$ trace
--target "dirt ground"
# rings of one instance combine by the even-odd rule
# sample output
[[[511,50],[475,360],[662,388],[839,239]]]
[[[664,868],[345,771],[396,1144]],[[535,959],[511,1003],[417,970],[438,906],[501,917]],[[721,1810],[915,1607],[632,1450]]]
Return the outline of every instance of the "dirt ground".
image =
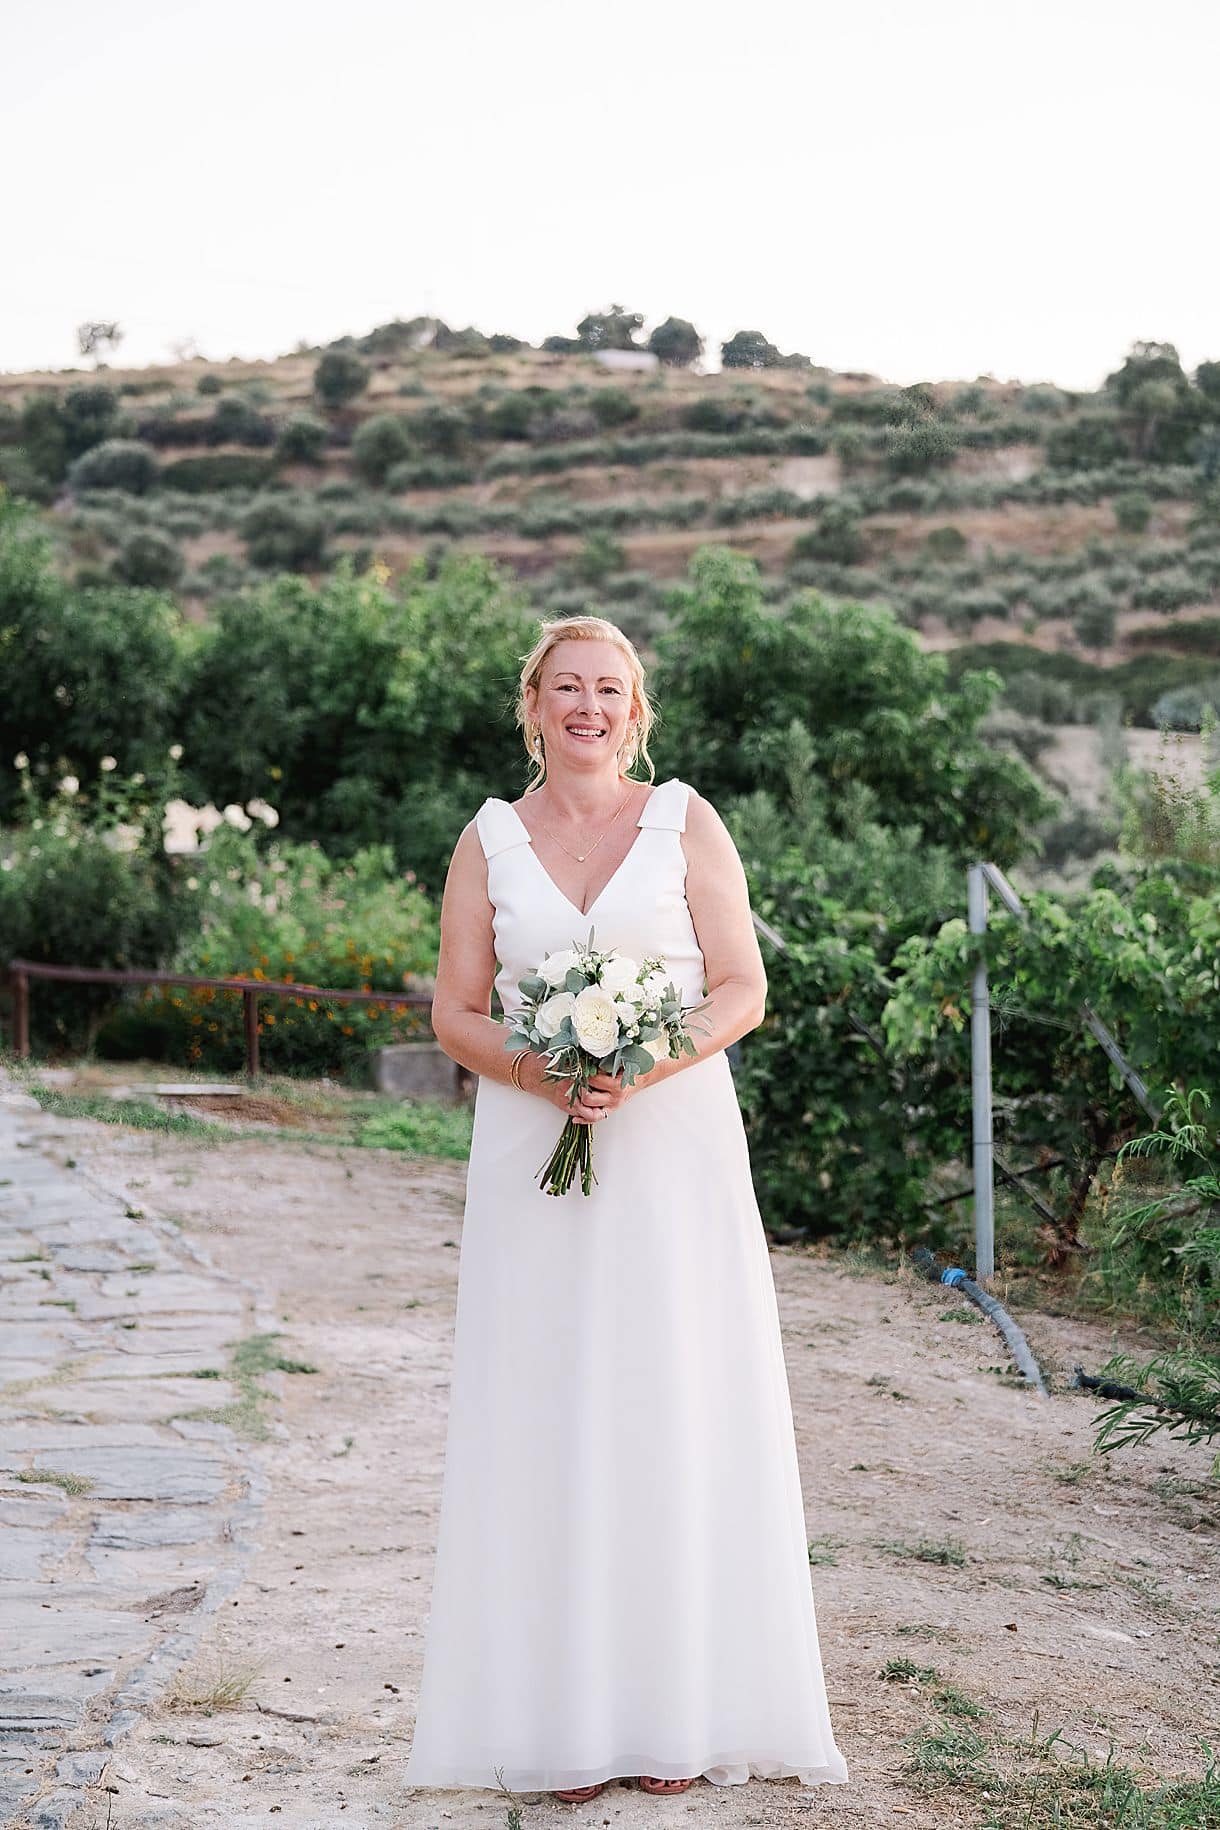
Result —
[[[584,1807],[530,1794],[517,1801],[473,1791],[409,1792],[400,1789],[421,1665],[440,1490],[465,1167],[331,1144],[254,1139],[214,1145],[75,1120],[60,1133],[79,1166],[179,1226],[216,1265],[256,1282],[279,1319],[282,1352],[318,1371],[284,1376],[279,1433],[256,1448],[268,1495],[247,1580],[208,1620],[186,1675],[206,1685],[226,1676],[251,1679],[234,1707],[194,1715],[157,1703],[115,1754],[107,1776],[72,1817],[72,1830],[130,1830],[185,1821],[180,1803],[221,1824],[452,1826],[779,1826],[828,1820],[932,1827],[984,1822],[961,1788],[930,1794],[906,1772],[913,1737],[936,1730],[928,1670],[985,1708],[988,1723],[1012,1735],[1054,1731],[1103,1760],[1109,1747],[1149,1782],[1203,1772],[1197,1737],[1219,1723],[1217,1495],[1204,1452],[1161,1440],[1103,1461],[1090,1453],[1096,1400],[1066,1388],[1076,1361],[1093,1371],[1114,1347],[1143,1345],[1102,1325],[1037,1313],[1020,1317],[1053,1389],[1047,1400],[1014,1383],[999,1336],[950,1291],[798,1247],[773,1250],[812,1552],[814,1590],[833,1721],[851,1783],[805,1791],[793,1780],[718,1789],[702,1782],[669,1801],[619,1785]],[[919,1546],[959,1545],[965,1560],[936,1563],[911,1554]],[[886,1661],[909,1658],[925,1673],[898,1681],[881,1676]]]

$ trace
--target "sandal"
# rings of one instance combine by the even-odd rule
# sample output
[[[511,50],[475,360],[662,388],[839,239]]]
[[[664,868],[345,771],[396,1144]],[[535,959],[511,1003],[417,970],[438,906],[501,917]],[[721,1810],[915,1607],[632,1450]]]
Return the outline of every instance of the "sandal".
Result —
[[[652,1776],[640,1775],[638,1781],[641,1790],[654,1795],[670,1795],[686,1791],[694,1782],[693,1777],[678,1779],[659,1779]]]
[[[609,1779],[603,1782],[580,1787],[555,1791],[552,1795],[563,1802],[585,1802],[598,1796],[612,1784],[613,1780]]]

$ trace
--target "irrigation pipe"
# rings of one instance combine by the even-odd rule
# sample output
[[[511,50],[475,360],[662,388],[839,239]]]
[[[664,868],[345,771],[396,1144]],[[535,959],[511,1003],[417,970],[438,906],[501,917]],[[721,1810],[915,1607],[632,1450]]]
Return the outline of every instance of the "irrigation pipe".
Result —
[[[918,1245],[910,1252],[911,1259],[930,1281],[958,1289],[993,1321],[1002,1335],[1023,1378],[1041,1397],[1050,1395],[1024,1334],[1000,1303],[958,1267],[939,1268],[930,1249]]]

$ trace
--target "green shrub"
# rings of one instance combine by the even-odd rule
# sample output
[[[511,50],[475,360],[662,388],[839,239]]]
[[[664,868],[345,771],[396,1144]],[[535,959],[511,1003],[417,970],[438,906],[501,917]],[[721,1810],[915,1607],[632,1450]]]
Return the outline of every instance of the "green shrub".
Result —
[[[142,495],[158,477],[157,459],[147,446],[137,441],[116,439],[107,441],[88,450],[71,465],[68,474],[68,484],[74,491],[114,489]]]
[[[1152,717],[1157,726],[1182,731],[1199,731],[1208,718],[1220,716],[1220,674],[1212,679],[1174,689],[1160,695],[1151,706]]]
[[[408,421],[410,430],[425,451],[435,456],[452,458],[460,453],[470,437],[471,429],[467,415],[462,409],[443,402],[436,402],[425,407]]]
[[[157,477],[161,487],[193,494],[255,489],[272,480],[275,468],[271,459],[250,454],[220,452],[178,459],[161,467]]]
[[[887,817],[924,825],[929,837],[956,850],[983,843],[1001,864],[1022,853],[1030,819],[1040,816],[1045,799],[1025,770],[987,750],[975,730],[1001,683],[972,671],[956,692],[946,691],[946,658],[925,653],[888,610],[851,603],[832,605],[810,594],[793,598],[777,615],[764,605],[756,566],[726,549],[706,548],[694,557],[689,585],[671,594],[672,621],[657,638],[656,689],[666,720],[665,767],[699,783],[713,801],[762,788],[781,794],[787,775],[794,726],[807,731],[819,776],[842,789],[856,781],[877,795]]]
[[[283,463],[297,463],[316,465],[321,462],[329,440],[329,430],[325,422],[312,413],[298,412],[289,416],[280,428],[276,444],[276,459]]]
[[[260,795],[275,801],[285,830],[300,838],[316,838],[335,856],[386,841],[438,896],[454,840],[481,800],[521,773],[524,760],[510,710],[513,678],[536,633],[536,616],[518,590],[483,559],[453,554],[429,578],[422,563],[406,571],[391,590],[379,572],[356,575],[345,555],[316,589],[299,577],[280,576],[238,600],[221,601],[192,661],[183,701],[188,709],[182,732],[193,798],[224,804]]]
[[[1180,565],[1171,567],[1143,581],[1132,593],[1132,602],[1135,607],[1149,609],[1168,614],[1176,610],[1205,601],[1210,593],[1206,585],[1202,587],[1189,568]]]
[[[323,561],[327,528],[322,515],[308,503],[284,498],[264,497],[252,504],[241,518],[240,529],[251,563],[262,568],[288,571],[317,568]]]
[[[849,475],[855,472],[865,460],[868,450],[868,442],[864,433],[854,426],[845,426],[833,436],[831,448],[844,474]]]
[[[638,403],[627,390],[619,387],[603,386],[594,390],[589,401],[590,410],[599,426],[606,428],[624,425],[640,417],[640,408]]]
[[[1143,491],[1127,491],[1116,496],[1112,502],[1116,525],[1125,533],[1137,535],[1146,531],[1151,520],[1153,505],[1149,496]]]
[[[97,777],[101,757],[111,755],[153,779],[179,732],[174,728],[180,683],[180,619],[172,604],[150,592],[109,585],[95,590],[74,590],[53,567],[49,543],[36,529],[28,508],[0,500],[0,760],[27,753],[35,780],[68,770],[87,784]],[[0,818],[12,817],[21,803],[16,779],[0,767]]]
[[[210,371],[199,376],[196,385],[196,392],[201,396],[213,396],[221,394],[223,386],[220,377]]]
[[[960,590],[953,594],[942,607],[944,616],[952,628],[969,629],[986,618],[1002,619],[1008,614],[1007,600],[997,591],[985,588],[979,588],[972,590]]]
[[[1195,384],[1200,392],[1213,407],[1220,406],[1220,361],[1204,361],[1197,366],[1194,376]]]
[[[703,354],[704,341],[691,322],[671,316],[654,328],[649,337],[647,346],[666,366],[689,367]]]
[[[390,469],[409,457],[413,449],[412,422],[401,415],[382,413],[364,421],[353,434],[352,457],[355,468],[365,480],[378,485],[383,484]]]
[[[574,572],[585,584],[596,587],[612,575],[622,571],[626,560],[625,549],[606,532],[596,531],[588,536],[573,563]]]
[[[409,977],[434,973],[439,941],[436,910],[408,875],[406,882],[387,845],[359,849],[345,864],[330,860],[317,845],[256,841],[256,834],[225,825],[214,829],[203,853],[178,860],[181,940],[172,958],[175,971],[190,976],[245,977],[353,990],[404,991]],[[427,1007],[393,1010],[384,1004],[334,1004],[304,996],[266,997],[259,1004],[260,1058],[267,1071],[345,1074],[356,1070],[371,1048],[429,1033]],[[163,1057],[231,1073],[244,1061],[243,1001],[240,993],[181,987],[149,990],[132,1001]],[[109,1037],[104,1029],[98,1047],[104,1053]]]
[[[1073,615],[1072,622],[1077,639],[1083,647],[1101,650],[1113,642],[1116,628],[1117,608],[1112,598],[1099,595],[1095,601],[1082,603]]]
[[[944,525],[931,529],[924,539],[924,548],[930,558],[939,563],[952,562],[961,558],[967,551],[968,542],[960,529],[952,525]]]
[[[69,388],[64,395],[61,409],[65,438],[66,455],[71,460],[106,441],[120,436],[120,409],[118,396],[114,388],[101,384],[86,384]]]
[[[474,471],[465,462],[440,458],[433,458],[428,460],[399,462],[392,466],[385,478],[385,488],[392,493],[402,493],[417,489],[450,489],[474,481]]]
[[[184,559],[175,542],[165,534],[149,529],[134,533],[124,541],[113,565],[114,575],[126,584],[167,590],[177,583],[183,571]]]
[[[69,456],[61,403],[57,394],[50,390],[41,390],[26,397],[21,409],[19,427],[19,442],[30,464],[39,475],[53,483],[61,482],[67,471]]]
[[[1048,724],[1075,722],[1075,695],[1068,681],[1032,672],[1014,671],[1008,675],[1005,685],[1004,702],[1012,706],[1014,710]]]
[[[314,393],[323,406],[333,409],[344,406],[367,388],[371,374],[369,367],[354,354],[345,349],[332,349],[325,352],[318,362],[314,374]]]
[[[247,400],[235,394],[222,397],[218,402],[210,419],[205,422],[207,442],[214,445],[231,443],[263,448],[276,442],[276,428]]]
[[[1073,470],[1098,469],[1115,463],[1128,456],[1128,447],[1118,416],[1110,411],[1088,411],[1052,428],[1046,444],[1046,462],[1050,467]]]
[[[733,433],[745,426],[749,419],[749,407],[739,400],[708,394],[699,396],[682,408],[680,418],[683,425],[693,431],[719,433]]]
[[[0,959],[24,958],[32,961],[113,969],[153,968],[161,964],[176,939],[181,912],[173,902],[164,865],[150,848],[125,849],[126,840],[116,827],[100,828],[86,822],[70,796],[60,794],[24,825],[6,833],[0,865]],[[86,1049],[115,993],[109,987],[69,986],[33,981],[30,999],[30,1040],[37,1053],[53,1048]]]
[[[1058,417],[1068,410],[1071,398],[1061,390],[1052,386],[1035,385],[1023,390],[1020,403],[1022,410],[1036,416]]]
[[[888,437],[885,458],[886,467],[895,476],[924,476],[931,470],[950,464],[957,453],[957,441],[952,430],[938,420],[927,419],[892,427]]]
[[[0,445],[0,486],[12,495],[43,505],[53,502],[56,492],[56,485],[34,466],[23,447]]]
[[[859,516],[849,504],[830,501],[822,508],[815,525],[798,535],[790,550],[790,561],[815,560],[846,566],[857,566],[864,556],[865,544]]]
[[[507,393],[486,411],[484,421],[485,429],[491,437],[504,440],[527,440],[530,436],[530,429],[537,407],[537,396],[542,390],[531,389]]]
[[[1126,640],[1132,648],[1150,648],[1162,650],[1168,641],[1177,649],[1184,649],[1191,653],[1220,660],[1220,618],[1208,618],[1196,621],[1175,623],[1171,630],[1167,630],[1160,624],[1141,625],[1127,631]]]
[[[721,345],[721,358],[723,367],[727,369],[759,369],[779,366],[783,360],[779,350],[761,332],[754,330],[743,330],[737,332]]]
[[[592,351],[603,349],[630,350],[637,347],[635,337],[642,328],[643,318],[641,314],[625,310],[621,305],[612,304],[606,312],[586,314],[577,326],[578,339],[581,349]]]

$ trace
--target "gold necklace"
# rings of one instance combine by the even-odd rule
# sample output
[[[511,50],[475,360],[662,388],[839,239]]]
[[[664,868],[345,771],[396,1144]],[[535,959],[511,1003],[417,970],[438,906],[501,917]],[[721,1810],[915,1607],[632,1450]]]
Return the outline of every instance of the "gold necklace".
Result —
[[[551,828],[541,822],[543,829],[550,836],[571,856],[582,862],[586,860],[602,841],[613,824],[631,797],[630,787],[628,793],[597,840],[588,849],[585,853],[576,853],[571,851]]]

